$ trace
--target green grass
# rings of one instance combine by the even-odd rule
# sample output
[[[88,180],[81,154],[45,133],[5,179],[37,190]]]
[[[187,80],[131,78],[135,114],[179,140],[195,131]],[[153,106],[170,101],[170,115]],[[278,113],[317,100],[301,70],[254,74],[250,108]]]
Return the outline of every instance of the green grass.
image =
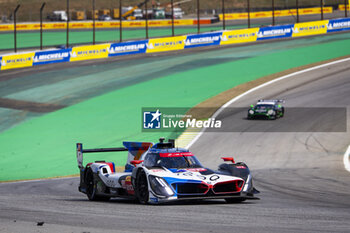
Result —
[[[120,146],[122,140],[141,141],[156,141],[161,135],[166,137],[171,133],[141,133],[141,108],[145,106],[191,107],[237,85],[288,69],[350,54],[349,39],[283,50],[264,55],[238,60],[177,73],[134,85],[105,94],[43,116],[29,120],[0,134],[1,161],[0,172],[0,181],[11,180],[41,178],[74,174],[78,173],[75,155],[75,142],[83,142],[85,147],[95,147]],[[102,158],[108,160],[114,156],[118,166],[123,166],[126,160],[125,154],[114,155],[108,154]]]

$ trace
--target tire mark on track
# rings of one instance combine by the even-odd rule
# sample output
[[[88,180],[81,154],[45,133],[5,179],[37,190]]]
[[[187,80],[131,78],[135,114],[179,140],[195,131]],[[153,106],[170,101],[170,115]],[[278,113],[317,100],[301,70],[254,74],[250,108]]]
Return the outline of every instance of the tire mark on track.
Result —
[[[67,106],[47,103],[40,103],[27,101],[19,100],[4,98],[0,98],[0,107],[5,108],[28,111],[32,112],[43,113],[52,112],[63,108]]]

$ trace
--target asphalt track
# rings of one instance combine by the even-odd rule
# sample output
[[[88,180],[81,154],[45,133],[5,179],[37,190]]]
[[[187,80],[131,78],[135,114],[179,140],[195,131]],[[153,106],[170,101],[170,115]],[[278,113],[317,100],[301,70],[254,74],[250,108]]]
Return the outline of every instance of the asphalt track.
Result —
[[[219,157],[233,155],[237,161],[245,161],[250,167],[255,178],[255,185],[261,192],[261,200],[247,202],[240,204],[226,204],[220,200],[195,203],[185,203],[155,206],[146,206],[116,199],[108,203],[100,202],[89,202],[85,196],[77,191],[78,179],[73,178],[0,184],[0,232],[7,232],[214,232],[348,232],[350,227],[350,187],[350,174],[343,168],[342,157],[350,141],[349,132],[333,133],[276,133],[266,132],[211,133],[203,134],[191,148],[204,164],[213,168],[220,162]],[[235,102],[233,107],[242,107],[250,105],[260,98],[286,98],[286,107],[324,107],[335,106],[348,108],[350,102],[349,61],[283,80],[256,91]],[[255,121],[246,121],[242,116],[241,121],[248,128]],[[231,115],[223,113],[219,118],[230,121]],[[37,226],[37,222],[44,222],[44,226]],[[329,124],[338,124],[338,122],[330,120]],[[348,122],[346,131],[350,131]]]

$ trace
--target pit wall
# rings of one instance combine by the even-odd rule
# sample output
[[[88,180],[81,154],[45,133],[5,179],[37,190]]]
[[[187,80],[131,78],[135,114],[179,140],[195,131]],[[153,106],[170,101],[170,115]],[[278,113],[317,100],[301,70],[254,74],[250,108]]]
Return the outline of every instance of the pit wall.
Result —
[[[0,70],[28,67],[53,63],[70,62],[104,58],[127,55],[138,54],[163,52],[188,49],[198,47],[207,46],[236,44],[253,42],[265,40],[279,39],[326,34],[341,31],[346,31],[350,30],[350,18],[344,18],[342,19],[337,19],[309,22],[293,24],[266,27],[235,30],[220,31],[207,33],[152,39],[109,44],[103,44],[84,46],[77,46],[70,48],[30,52],[4,55],[0,57]]]

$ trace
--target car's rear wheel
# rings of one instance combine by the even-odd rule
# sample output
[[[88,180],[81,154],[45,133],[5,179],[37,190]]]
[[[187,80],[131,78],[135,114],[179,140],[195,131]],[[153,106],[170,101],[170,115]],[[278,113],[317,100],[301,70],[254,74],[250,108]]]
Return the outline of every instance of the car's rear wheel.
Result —
[[[149,195],[148,185],[147,178],[145,173],[142,169],[137,173],[135,185],[136,186],[135,193],[136,191],[136,196],[138,200],[141,204],[146,204],[148,203]]]
[[[277,113],[275,112],[274,111],[273,115],[270,116],[271,121],[272,120],[276,120],[277,116]]]
[[[239,197],[241,198],[226,198],[225,201],[230,204],[233,203],[240,203],[245,201],[247,199],[245,198]]]
[[[111,198],[110,197],[100,196],[95,193],[97,193],[97,189],[96,184],[93,173],[91,169],[92,168],[88,168],[88,169],[86,172],[85,180],[87,187],[86,194],[89,200],[92,201],[107,201]]]

